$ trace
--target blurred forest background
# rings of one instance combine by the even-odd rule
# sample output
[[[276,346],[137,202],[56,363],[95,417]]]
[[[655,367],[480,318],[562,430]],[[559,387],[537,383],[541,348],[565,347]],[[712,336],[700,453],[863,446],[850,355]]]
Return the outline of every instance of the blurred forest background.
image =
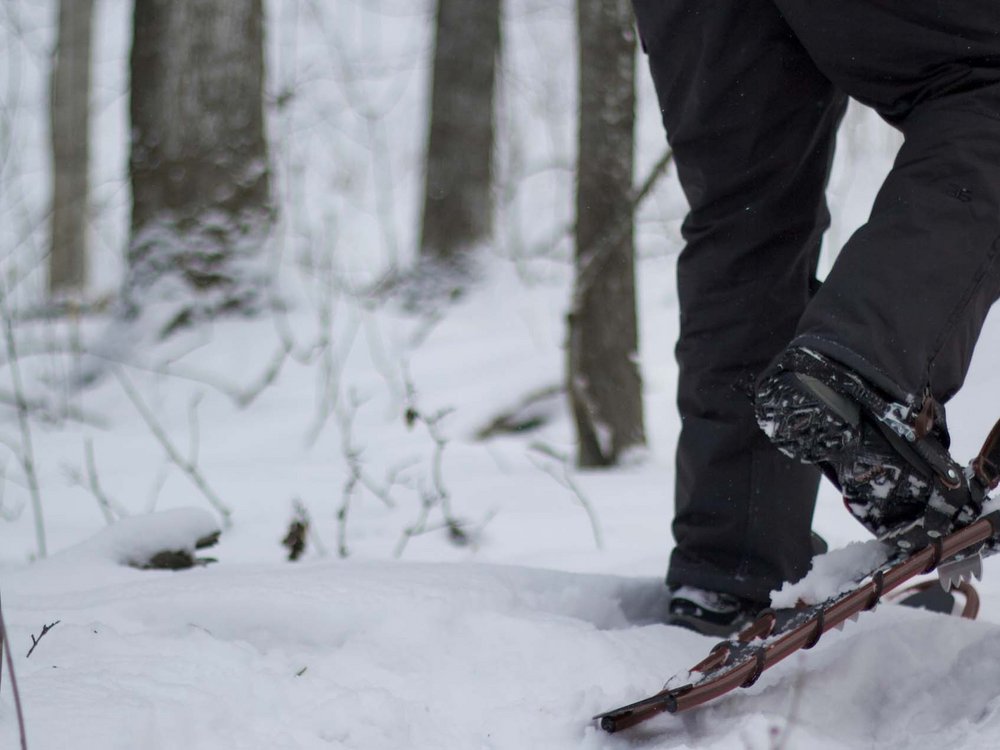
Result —
[[[351,430],[363,402],[344,377],[355,338],[362,335],[393,410],[428,432],[427,477],[409,482],[423,514],[409,529],[422,529],[433,510],[453,540],[468,542],[469,526],[452,513],[441,473],[448,408],[424,409],[410,370],[409,355],[490,278],[510,272],[525,288],[544,287],[560,302],[554,351],[543,372],[477,411],[477,440],[506,432],[525,434],[565,410],[573,433],[562,446],[534,443],[532,449],[583,504],[571,467],[615,466],[647,445],[636,268],[644,259],[671,258],[679,249],[678,226],[684,210],[627,0],[336,0],[9,0],[0,6],[4,77],[0,91],[0,313],[4,330],[2,392],[8,519],[32,513],[36,555],[46,555],[45,474],[88,491],[109,522],[127,511],[104,491],[94,456],[94,437],[115,429],[116,418],[95,405],[93,393],[109,389],[163,450],[172,471],[185,475],[228,523],[231,511],[204,474],[194,447],[185,456],[168,426],[177,419],[196,447],[195,404],[211,391],[245,412],[293,366],[311,382],[309,445],[331,424],[337,433],[344,490],[337,547],[346,555],[346,507],[359,485],[391,506],[389,489],[400,479],[394,468],[369,476]],[[841,144],[851,162],[861,152],[878,154],[876,172],[899,144],[888,129],[856,111],[848,118]],[[83,457],[52,467],[36,450],[38,430],[78,440]],[[155,390],[176,379],[203,389],[177,412],[133,380],[138,377]],[[865,205],[875,187],[844,190],[851,177],[834,177],[835,205]],[[373,330],[396,321],[408,331],[405,346],[386,345]],[[195,350],[213,365],[194,376],[183,360]],[[835,248],[851,227],[836,224],[829,239]],[[444,363],[457,379],[465,354]],[[220,344],[220,326],[244,326]],[[669,352],[669,330],[655,345]],[[515,315],[501,303],[492,314]]]

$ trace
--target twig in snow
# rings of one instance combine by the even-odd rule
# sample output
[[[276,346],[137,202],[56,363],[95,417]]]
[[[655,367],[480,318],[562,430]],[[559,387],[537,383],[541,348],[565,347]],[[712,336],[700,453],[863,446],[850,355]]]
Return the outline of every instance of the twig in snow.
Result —
[[[437,498],[434,493],[423,491],[421,495],[421,510],[416,521],[410,526],[404,529],[394,551],[394,556],[400,558],[411,538],[443,530],[447,532],[449,540],[458,546],[463,547],[467,546],[475,550],[484,529],[497,515],[496,510],[490,510],[479,524],[474,528],[470,528],[468,523],[458,519],[450,518],[438,524],[428,525],[430,514],[437,504]]]
[[[0,675],[2,675],[3,658],[6,654],[7,665],[16,711],[20,737],[21,750],[27,750],[27,744],[25,722],[22,707],[10,645],[10,640],[3,616],[2,601],[0,601]]]
[[[47,554],[45,526],[39,486],[36,471],[29,418],[29,411],[24,392],[10,310],[8,306],[6,290],[0,287],[0,314],[3,320],[6,347],[14,393],[22,442],[20,454],[20,458],[27,480],[32,504],[35,526],[36,540],[39,557],[44,558]]]
[[[61,622],[61,620],[57,620],[49,625],[43,625],[41,632],[37,637],[35,635],[31,634],[32,645],[26,655],[26,658],[30,658],[38,644],[48,632]]]
[[[324,557],[329,553],[311,521],[311,517],[305,505],[300,498],[295,497],[293,501],[293,518],[285,538],[281,542],[289,551],[289,560],[296,560],[304,551],[310,539],[319,556]],[[300,549],[295,557],[292,556],[296,549]]]
[[[555,463],[541,461],[528,454],[529,460],[538,468],[546,473],[562,486],[572,493],[587,515],[591,526],[595,544],[598,549],[603,549],[603,541],[599,521],[592,505],[582,490],[573,478],[571,470],[572,463],[569,457],[561,454],[549,446],[539,443],[534,443],[528,448],[552,459]]]
[[[406,391],[407,407],[405,411],[405,419],[407,426],[411,428],[418,423],[422,423],[435,446],[432,461],[432,473],[433,489],[437,496],[446,517],[450,516],[450,495],[444,482],[443,473],[443,455],[448,443],[447,439],[440,430],[440,422],[454,410],[450,408],[444,408],[432,414],[426,414],[417,407],[416,400],[416,390],[404,366],[404,380]]]
[[[394,551],[394,556],[397,558],[401,557],[409,540],[414,537],[428,531],[426,524],[436,499],[433,494],[421,492],[421,509],[415,522],[410,526],[405,528],[398,542]]]
[[[288,551],[288,560],[293,562],[298,560],[306,550],[307,542],[311,525],[311,520],[307,511],[301,502],[297,499],[293,503],[294,514],[286,534],[281,543]]]
[[[349,475],[343,487],[341,504],[337,511],[338,531],[338,555],[343,558],[349,555],[347,543],[347,524],[352,502],[356,488],[359,484],[384,503],[385,507],[392,508],[396,506],[391,494],[392,488],[396,483],[398,471],[394,470],[389,473],[386,483],[381,485],[376,482],[365,472],[362,457],[364,451],[353,444],[353,421],[361,402],[353,392],[348,397],[348,404],[337,408],[342,455],[349,471]]]
[[[224,528],[231,528],[231,511],[208,484],[196,463],[186,460],[172,443],[162,427],[142,400],[132,383],[120,368],[113,366],[112,371],[127,396],[165,451],[168,457],[181,471],[185,473],[214,509],[220,514]]]
[[[411,428],[418,424],[423,425],[434,444],[434,449],[431,460],[431,488],[421,491],[421,510],[414,524],[405,529],[395,549],[395,557],[401,556],[410,538],[432,531],[427,525],[432,510],[438,507],[444,523],[436,528],[447,529],[449,541],[458,546],[468,546],[474,543],[473,534],[468,531],[466,523],[454,515],[451,505],[451,497],[444,480],[443,457],[449,441],[440,428],[442,422],[453,410],[449,408],[442,409],[432,414],[426,414],[417,406],[415,389],[404,364],[403,371],[407,402],[404,416],[407,426]]]

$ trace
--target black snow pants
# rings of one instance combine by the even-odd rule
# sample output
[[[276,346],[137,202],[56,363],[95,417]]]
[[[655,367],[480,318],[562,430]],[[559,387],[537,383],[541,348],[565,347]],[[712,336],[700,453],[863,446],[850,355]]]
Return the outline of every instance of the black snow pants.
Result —
[[[808,345],[849,366],[902,402],[930,393],[943,403],[961,386],[987,312],[1000,290],[1000,0],[634,0],[634,7],[680,179],[691,208],[682,228],[686,246],[678,261],[681,332],[676,352],[680,368],[678,400],[682,424],[677,457],[675,539],[667,581],[760,599],[781,582],[804,575],[811,557],[810,532],[819,472],[778,455],[755,425],[750,402],[740,383],[761,371],[790,341]],[[846,243],[821,289],[814,279],[821,237],[830,222],[824,195],[838,127],[849,95],[872,108],[904,134],[906,141],[878,195],[869,221]]]

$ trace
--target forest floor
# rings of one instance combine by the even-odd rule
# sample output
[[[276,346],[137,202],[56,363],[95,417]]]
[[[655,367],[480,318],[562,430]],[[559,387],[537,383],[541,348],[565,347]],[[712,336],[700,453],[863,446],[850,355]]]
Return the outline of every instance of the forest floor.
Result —
[[[212,553],[220,562],[183,573],[140,571],[122,566],[113,546],[78,541],[100,531],[103,516],[84,476],[83,441],[90,438],[103,493],[130,515],[190,505],[211,514],[209,503],[185,474],[167,464],[162,447],[113,379],[86,393],[86,407],[106,420],[106,429],[68,425],[35,431],[51,557],[26,564],[34,546],[29,508],[0,528],[4,604],[33,748],[377,748],[856,747],[987,747],[1000,729],[1000,687],[993,678],[993,652],[1000,658],[1000,578],[993,562],[987,564],[982,617],[974,623],[887,605],[766,674],[756,686],[682,719],[665,717],[624,736],[606,737],[589,724],[591,714],[656,690],[668,676],[698,660],[714,641],[661,624],[665,595],[661,577],[669,549],[671,453],[678,422],[672,408],[674,311],[661,301],[643,307],[648,355],[643,355],[651,447],[631,465],[611,472],[568,471],[552,454],[572,452],[569,418],[559,399],[541,405],[533,416],[548,423],[526,434],[475,440],[476,429],[524,394],[558,381],[560,309],[566,291],[560,285],[529,287],[500,271],[423,336],[419,350],[401,353],[388,340],[416,321],[376,316],[386,363],[405,368],[415,398],[395,397],[361,341],[340,374],[359,398],[351,435],[364,474],[379,485],[394,467],[405,467],[387,495],[394,507],[362,487],[356,488],[343,529],[336,520],[350,468],[335,422],[316,432],[315,368],[289,364],[251,408],[239,408],[219,390],[192,379],[138,372],[132,375],[174,438],[232,510],[233,523]],[[268,363],[247,355],[274,334],[270,321],[221,323],[208,343],[171,364],[238,382]],[[986,433],[995,389],[1000,320],[993,319],[952,419],[962,456]],[[820,499],[815,528],[836,546],[865,536],[828,489]],[[440,504],[430,508],[424,532],[408,536],[434,486],[433,456],[443,443],[441,474],[462,539],[449,532]],[[307,509],[314,530],[301,561],[287,562],[280,541],[293,515],[293,497]],[[0,694],[0,739],[11,747],[17,732],[8,682]],[[407,402],[439,419],[437,444],[419,421],[408,429],[403,416]],[[669,260],[644,266],[643,283],[668,285]],[[58,619],[28,659],[31,636]]]

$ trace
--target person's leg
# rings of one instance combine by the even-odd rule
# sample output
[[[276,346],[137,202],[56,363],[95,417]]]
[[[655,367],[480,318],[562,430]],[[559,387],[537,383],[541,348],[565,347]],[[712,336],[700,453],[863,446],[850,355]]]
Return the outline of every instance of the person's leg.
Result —
[[[793,341],[756,384],[756,410],[760,426],[784,453],[821,466],[842,491],[849,508],[868,529],[879,536],[924,526],[939,533],[972,520],[979,511],[985,488],[983,477],[971,477],[947,455],[948,436],[941,407],[961,386],[987,313],[1000,292],[1000,7],[992,0],[958,0],[949,4],[906,3],[899,0],[843,0],[837,3],[775,0],[816,63],[842,89],[871,105],[902,131],[906,139],[866,224],[845,245],[823,287],[805,311]]]
[[[920,403],[927,392],[943,404],[961,387],[986,315],[1000,292],[1000,4],[995,0],[958,0],[948,3],[917,3],[904,0],[842,0],[836,3],[807,0],[776,0],[796,33],[824,73],[843,89],[876,109],[903,132],[906,140],[877,198],[869,221],[845,245],[819,294],[805,311],[797,330],[796,343],[809,346],[845,364],[901,402]]]
[[[682,228],[686,244],[678,262],[681,331],[676,353],[680,368],[678,402],[682,424],[677,456],[675,540],[667,581],[672,586],[688,585],[766,602],[770,589],[806,573],[811,556],[810,529],[819,472],[780,456],[757,429],[751,404],[740,383],[760,371],[789,340],[810,297],[821,237],[829,222],[824,196],[837,127],[847,99],[818,71],[770,1],[634,0],[640,35],[647,52],[667,135],[691,210]]]

